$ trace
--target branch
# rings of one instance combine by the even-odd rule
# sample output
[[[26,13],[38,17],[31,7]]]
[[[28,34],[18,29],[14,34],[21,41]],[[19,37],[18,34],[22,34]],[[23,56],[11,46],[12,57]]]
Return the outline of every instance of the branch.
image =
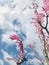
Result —
[[[40,26],[42,27],[42,29],[45,29],[48,35],[49,35],[49,32],[47,28],[47,25],[48,25],[48,21],[47,22],[45,27],[44,26],[42,26],[41,22],[39,22]],[[47,19],[48,20],[48,19]]]
[[[38,22],[39,25],[44,29],[46,28],[43,26],[42,26],[41,22]]]
[[[48,14],[46,17],[46,27],[47,29],[48,21]]]
[[[17,65],[21,65],[24,61],[28,61],[27,60],[24,56],[24,58],[20,59],[17,61]],[[20,60],[21,60],[21,61],[20,62]]]
[[[46,46],[46,42],[44,34],[42,28],[41,31],[43,36],[44,44],[44,51],[46,55],[47,59],[48,57]],[[42,27],[41,24],[40,26]],[[46,29],[47,31],[47,28]]]

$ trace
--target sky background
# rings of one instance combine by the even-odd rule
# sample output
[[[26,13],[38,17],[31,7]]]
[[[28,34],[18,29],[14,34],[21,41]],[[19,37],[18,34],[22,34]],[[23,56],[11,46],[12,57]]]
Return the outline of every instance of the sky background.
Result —
[[[42,0],[0,0],[0,65],[15,65],[17,64],[13,61],[9,61],[5,58],[9,57],[14,58],[17,60],[18,58],[18,56],[20,52],[18,46],[17,44],[16,46],[16,41],[12,41],[9,37],[11,37],[9,36],[15,34],[19,36],[22,41],[24,46],[25,56],[28,60],[28,61],[23,63],[22,65],[42,65],[41,61],[39,60],[45,60],[44,53],[43,55],[42,45],[40,39],[39,39],[37,31],[35,25],[32,23],[33,24],[29,23],[32,22],[32,19],[33,18],[35,17],[34,10],[35,9],[32,9],[33,8],[32,3],[34,2],[38,4],[39,6],[38,11],[41,12],[41,8],[43,5],[43,4]],[[32,50],[28,45],[29,44],[33,44],[34,46]],[[44,61],[44,65],[47,65],[46,61]],[[31,10],[30,8],[28,7],[31,7]]]

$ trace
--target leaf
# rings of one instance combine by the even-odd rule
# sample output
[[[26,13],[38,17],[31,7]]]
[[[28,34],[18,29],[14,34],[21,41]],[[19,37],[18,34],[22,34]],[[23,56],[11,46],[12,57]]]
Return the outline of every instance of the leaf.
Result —
[[[44,12],[48,14],[49,12],[49,0],[43,0],[44,8],[43,6],[44,10],[42,11],[46,11]]]

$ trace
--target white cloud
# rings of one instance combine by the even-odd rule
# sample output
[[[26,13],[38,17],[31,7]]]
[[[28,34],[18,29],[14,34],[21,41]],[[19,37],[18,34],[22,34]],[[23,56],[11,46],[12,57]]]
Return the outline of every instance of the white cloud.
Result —
[[[28,65],[30,63],[31,64],[38,65],[42,62],[36,58],[32,59],[34,60],[30,59],[29,58]]]
[[[2,14],[10,12],[12,10],[7,6],[5,6],[1,7],[0,5],[0,13],[4,13]]]
[[[16,33],[12,31],[10,33],[9,31],[3,34],[2,35],[2,42],[5,42],[10,45],[14,45],[12,44],[16,41],[14,40],[13,42],[10,38],[10,36],[14,34],[16,34]]]
[[[5,51],[1,49],[2,55],[3,53],[3,57],[6,61],[8,57],[12,58],[12,56],[10,55]]]
[[[0,28],[5,30],[13,30],[13,29],[17,29],[17,28],[15,28],[16,26],[13,26],[12,21],[13,21],[13,19],[19,19],[19,20],[22,24],[23,22],[29,22],[32,21],[32,16],[34,15],[32,13],[34,11],[28,8],[28,6],[27,7],[25,11],[22,10],[26,7],[26,5],[28,5],[32,3],[30,0],[29,1],[28,0],[26,1],[26,0],[22,0],[20,1],[19,0],[17,1],[17,0],[14,0],[14,3],[17,3],[17,5],[15,9],[11,9],[7,6],[0,7]],[[31,3],[30,2],[31,2]]]
[[[29,59],[27,63],[30,64],[32,64],[37,65],[42,64],[42,60],[40,60],[36,58],[32,59],[34,60],[30,59]],[[43,64],[46,65],[47,65],[46,61],[43,61]]]
[[[2,54],[3,52],[3,57],[5,61],[9,63],[9,65],[16,65],[15,61],[11,60],[7,60],[7,58],[11,58],[13,57],[6,52],[7,51],[1,50]]]
[[[5,16],[5,13],[0,13],[0,29],[6,30],[9,29],[7,30],[12,29],[13,29],[13,25],[11,24],[10,20],[11,19],[7,20],[7,16]],[[8,15],[8,17],[9,17],[9,16]],[[5,17],[6,17],[6,18],[5,19]]]
[[[0,58],[0,65],[4,65],[3,59],[2,61]]]

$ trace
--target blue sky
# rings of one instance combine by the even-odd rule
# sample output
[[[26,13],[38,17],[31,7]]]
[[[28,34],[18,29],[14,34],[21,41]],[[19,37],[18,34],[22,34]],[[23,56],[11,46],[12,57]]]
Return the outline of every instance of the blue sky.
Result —
[[[12,57],[16,59],[17,61],[18,57],[19,53],[20,55],[20,50],[19,49],[17,44],[16,46],[16,42],[11,40],[9,37],[11,36],[9,35],[17,34],[15,35],[19,36],[23,43],[24,50],[25,52],[25,56],[28,60],[28,61],[23,63],[22,65],[42,65],[41,60],[44,60],[44,65],[47,65],[44,54],[43,55],[43,50],[41,49],[42,45],[40,40],[38,36],[38,34],[36,28],[34,24],[30,24],[31,20],[32,22],[32,17],[35,17],[34,10],[29,8],[30,6],[32,9],[32,2],[34,2],[34,0],[7,0],[9,1],[5,0],[0,0],[0,65],[14,65],[15,64],[16,65],[14,61],[9,61],[5,58],[9,57],[12,58]],[[32,48],[31,48],[27,45],[32,44],[35,46]],[[39,3],[39,2],[40,0],[39,1],[35,0],[35,2]],[[40,3],[41,4],[42,4],[42,0]],[[40,7],[41,9],[41,6]],[[39,10],[40,12],[40,9]]]

